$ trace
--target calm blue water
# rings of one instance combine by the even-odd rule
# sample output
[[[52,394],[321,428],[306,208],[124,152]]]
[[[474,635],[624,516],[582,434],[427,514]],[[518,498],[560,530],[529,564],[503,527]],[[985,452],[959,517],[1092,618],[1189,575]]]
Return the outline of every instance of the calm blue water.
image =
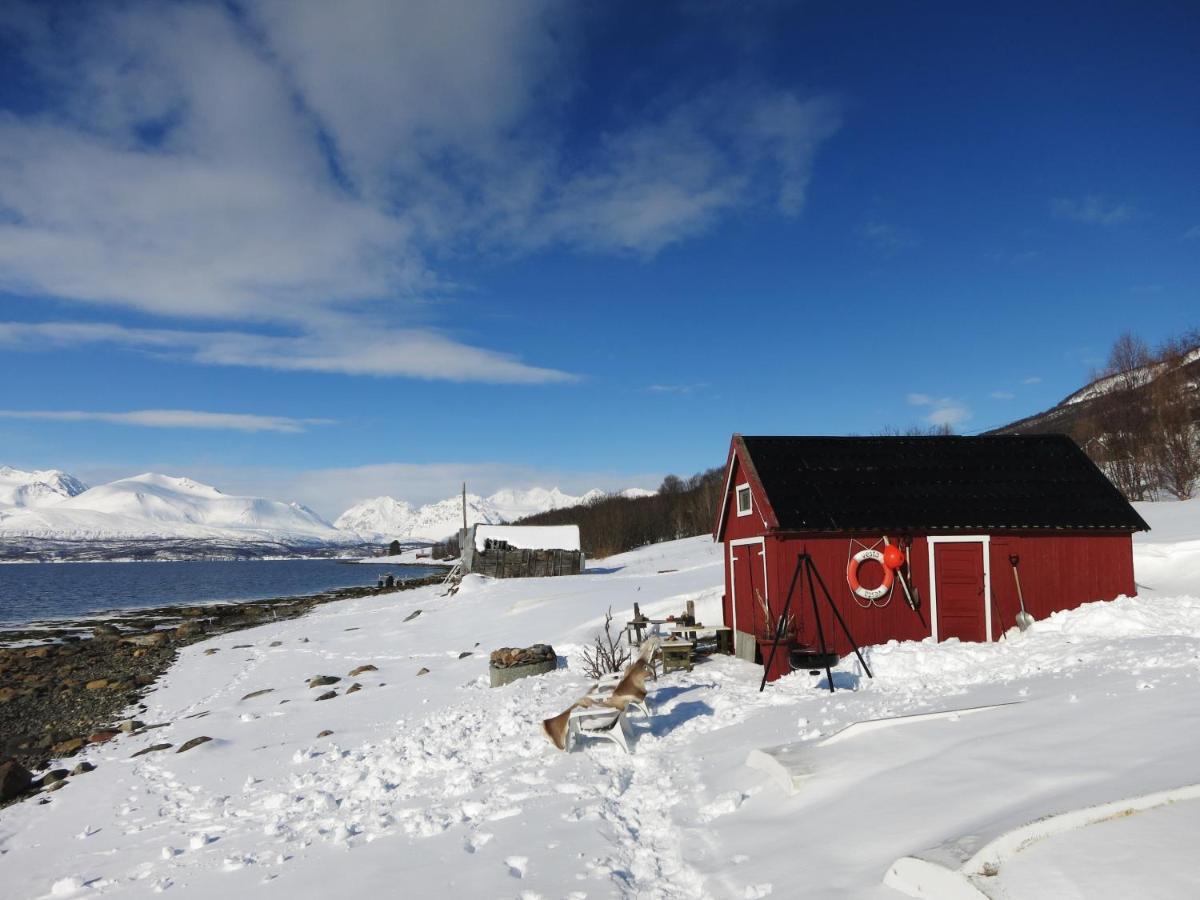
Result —
[[[400,579],[417,579],[443,570],[434,568],[342,563],[331,560],[259,560],[251,561],[200,561],[40,564],[0,564],[0,624],[23,624],[35,620],[96,614],[113,610],[222,601],[245,601],[317,593],[336,588],[375,585],[380,574],[388,571]]]

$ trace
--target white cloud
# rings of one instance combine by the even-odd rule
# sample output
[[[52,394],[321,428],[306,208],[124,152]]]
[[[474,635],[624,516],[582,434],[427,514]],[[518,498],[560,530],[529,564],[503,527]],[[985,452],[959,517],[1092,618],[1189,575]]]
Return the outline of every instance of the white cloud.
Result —
[[[544,203],[542,219],[521,231],[526,242],[570,242],[586,249],[625,251],[651,256],[667,245],[704,232],[723,215],[758,202],[771,202],[783,215],[794,216],[801,212],[816,150],[840,125],[838,103],[830,97],[803,98],[750,85],[722,85],[682,102],[652,120],[605,134],[596,154],[549,193]]]
[[[1029,376],[1022,379],[1022,384],[1027,385],[1035,385],[1041,383],[1043,379],[1041,376]]]
[[[972,410],[963,402],[947,397],[938,398],[924,393],[909,393],[906,399],[910,405],[930,408],[928,414],[922,417],[926,423],[937,426],[954,426],[968,420],[972,417]]]
[[[1055,198],[1052,203],[1052,210],[1059,217],[1088,224],[1107,226],[1118,224],[1127,220],[1133,215],[1134,211],[1129,205],[1091,194],[1078,198]]]
[[[947,403],[937,407],[924,417],[925,421],[933,425],[939,425],[955,426],[971,418],[972,414],[970,409],[965,404],[955,403]]]
[[[646,390],[653,393],[674,394],[689,394],[703,389],[709,387],[709,383],[704,382],[699,383],[679,384],[653,384],[647,387]]]
[[[989,395],[992,399],[1001,400],[1011,400],[1015,398],[1015,396],[1012,392],[1004,390],[997,390],[990,393]]]
[[[184,410],[139,410],[123,412],[72,411],[0,410],[0,419],[26,419],[68,422],[91,421],[144,427],[225,430],[249,432],[263,432],[300,433],[310,425],[331,424],[331,420],[310,418],[304,419],[276,416]]]
[[[467,0],[359,0],[345,5],[308,0],[250,0],[239,7],[211,2],[87,7],[71,18],[30,3],[6,21],[19,32],[26,62],[59,102],[54,110],[0,115],[0,290],[169,317],[178,335],[203,318],[238,328],[176,336],[118,343],[194,345],[189,358],[205,362],[465,380],[536,382],[569,378],[429,328],[427,299],[454,290],[452,275],[439,270],[463,253],[526,253],[553,246],[644,255],[703,232],[739,208],[768,204],[788,217],[800,213],[817,149],[839,126],[839,102],[747,82],[719,82],[686,95],[669,95],[614,121],[582,148],[566,141],[566,114],[576,74],[569,61],[581,37],[577,7],[540,0],[484,5]]]
[[[462,344],[429,330],[370,330],[368,322],[331,321],[329,328],[321,334],[267,335],[233,331],[190,331],[163,329],[129,328],[106,323],[52,322],[32,323],[0,322],[0,343],[27,350],[37,350],[93,344],[109,344],[200,364],[366,375],[499,383],[532,384],[576,381],[576,376],[561,371],[525,365],[511,356]]]

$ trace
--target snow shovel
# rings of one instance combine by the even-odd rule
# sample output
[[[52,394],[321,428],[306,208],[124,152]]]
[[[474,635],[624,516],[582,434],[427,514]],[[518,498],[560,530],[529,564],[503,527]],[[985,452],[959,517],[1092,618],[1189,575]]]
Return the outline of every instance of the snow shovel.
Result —
[[[1026,631],[1034,622],[1033,617],[1027,613],[1024,606],[1022,590],[1018,572],[1019,556],[1015,555],[1009,555],[1009,561],[1012,567],[1020,606],[1020,611],[1016,616],[1016,624],[1022,632]]]

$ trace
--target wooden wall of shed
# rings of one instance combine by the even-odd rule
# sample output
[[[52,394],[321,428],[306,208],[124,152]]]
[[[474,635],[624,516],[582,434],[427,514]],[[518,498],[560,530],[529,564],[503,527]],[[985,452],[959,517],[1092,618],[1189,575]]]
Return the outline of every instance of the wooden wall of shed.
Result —
[[[1131,535],[1057,534],[1053,536],[1018,535],[996,535],[992,536],[990,558],[992,579],[993,615],[993,639],[998,639],[1002,632],[1013,625],[1019,608],[1015,583],[1008,557],[1012,554],[1018,555],[1020,577],[1026,608],[1036,619],[1045,618],[1055,611],[1073,609],[1087,602],[1113,599],[1121,594],[1132,595],[1136,592],[1133,567],[1132,540]]]
[[[733,621],[731,602],[734,595],[730,565],[730,541],[755,538],[763,534],[766,526],[760,507],[760,499],[756,491],[752,488],[753,511],[751,515],[737,516],[736,487],[746,479],[736,455],[731,460],[733,471],[730,481],[730,488],[724,499],[724,519],[725,591],[723,599],[724,622],[732,627]],[[745,598],[739,598],[739,623],[750,622],[750,610],[744,613],[740,609]],[[738,646],[750,647],[753,643],[742,640]],[[753,652],[743,653],[739,650],[738,655],[753,658]]]
[[[1130,535],[1064,534],[992,534],[989,555],[993,612],[992,639],[998,639],[1005,629],[1012,627],[1019,608],[1009,555],[1017,554],[1026,609],[1037,619],[1096,600],[1107,600],[1135,591]],[[898,582],[886,607],[863,607],[853,596],[845,576],[851,535],[806,537],[768,536],[766,542],[769,596],[772,613],[778,615],[782,610],[799,554],[807,548],[858,645],[867,646],[892,640],[919,640],[931,636],[928,540],[923,536],[914,538],[910,552],[909,574],[922,600],[918,611],[910,610]],[[800,640],[816,646],[817,636],[810,595],[805,583],[802,604],[792,601]],[[828,644],[843,656],[851,652],[851,646],[819,593],[819,608]],[[737,597],[739,629],[749,635],[746,624],[762,619],[751,598]],[[729,546],[726,542],[726,625],[734,622],[728,600],[733,594],[728,567]],[[868,547],[880,539],[880,534],[853,535]]]
[[[554,550],[530,550],[518,549],[502,550],[491,549],[472,553],[469,565],[469,572],[500,578],[511,577],[539,577],[580,574],[583,566],[583,553],[576,551]]]
[[[768,567],[772,577],[772,612],[777,615],[782,611],[799,554],[806,549],[859,647],[886,642],[891,639],[918,640],[930,636],[927,545],[923,538],[915,538],[910,554],[910,571],[924,602],[916,612],[909,608],[897,582],[886,607],[862,607],[863,600],[855,600],[845,577],[851,535],[812,538],[778,538],[768,541]],[[815,647],[819,643],[811,596],[806,582],[801,593],[799,586],[792,603],[800,641]],[[852,653],[852,647],[829,608],[817,584],[818,607],[827,645],[842,655]],[[853,536],[868,547],[880,539],[880,535],[863,534]],[[797,602],[802,594],[803,603]]]

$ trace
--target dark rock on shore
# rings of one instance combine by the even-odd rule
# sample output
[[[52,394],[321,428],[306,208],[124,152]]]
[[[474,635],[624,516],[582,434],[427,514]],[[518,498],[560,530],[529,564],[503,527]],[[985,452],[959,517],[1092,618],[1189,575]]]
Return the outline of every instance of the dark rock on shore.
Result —
[[[70,773],[66,768],[58,768],[45,773],[40,780],[34,786],[46,791],[54,790],[63,787]]]
[[[378,669],[375,665],[369,664],[361,665],[353,669],[348,673],[349,677],[354,677],[363,673],[373,671],[378,671]]]
[[[315,698],[317,701],[321,701],[336,698],[338,695],[336,691],[328,691]]]
[[[154,752],[160,752],[171,748],[174,745],[170,743],[161,743],[157,744],[154,744],[135,752],[130,757],[134,758]]]
[[[31,773],[16,761],[11,759],[0,764],[0,802],[6,802],[20,796],[30,789],[33,781]]]
[[[176,750],[176,753],[182,753],[195,747],[212,740],[212,738],[207,736],[198,736],[187,741]]]

